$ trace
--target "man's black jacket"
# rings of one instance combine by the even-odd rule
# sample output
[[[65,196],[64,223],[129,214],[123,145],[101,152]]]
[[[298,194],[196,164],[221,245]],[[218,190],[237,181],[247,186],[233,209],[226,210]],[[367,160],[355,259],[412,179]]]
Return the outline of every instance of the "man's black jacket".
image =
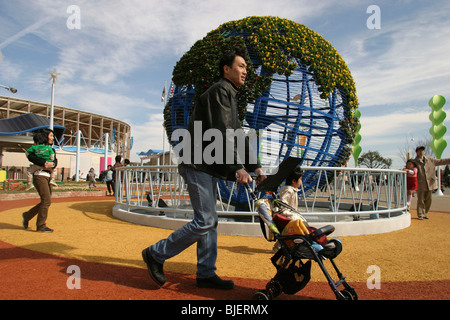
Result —
[[[236,180],[235,173],[239,169],[244,168],[251,173],[257,168],[261,167],[256,155],[250,145],[248,137],[244,137],[244,132],[239,121],[237,101],[236,99],[237,89],[229,80],[222,78],[203,93],[193,109],[192,114],[189,120],[188,130],[190,135],[190,141],[184,139],[184,142],[190,142],[191,158],[185,157],[182,163],[212,175],[218,178],[228,180]],[[185,144],[183,147],[183,152],[189,147]],[[221,141],[216,141],[216,139],[221,139]]]

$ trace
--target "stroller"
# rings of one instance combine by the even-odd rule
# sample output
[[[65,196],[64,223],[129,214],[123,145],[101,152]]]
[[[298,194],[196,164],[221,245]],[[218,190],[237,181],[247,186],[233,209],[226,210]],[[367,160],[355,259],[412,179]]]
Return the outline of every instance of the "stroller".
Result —
[[[311,260],[315,261],[321,269],[327,280],[330,287],[338,300],[357,300],[358,296],[355,290],[346,281],[333,259],[337,257],[342,249],[342,243],[337,239],[328,240],[327,236],[336,230],[333,226],[329,225],[317,229],[309,226],[306,220],[300,214],[300,219],[294,221],[276,212],[287,210],[295,211],[295,209],[277,199],[270,202],[266,199],[257,199],[256,192],[275,192],[285,178],[299,163],[301,159],[288,157],[280,165],[276,174],[268,177],[252,191],[249,185],[245,186],[255,202],[260,219],[262,232],[268,241],[278,241],[275,248],[279,248],[271,259],[272,263],[277,271],[275,276],[267,283],[266,288],[257,292],[253,296],[253,300],[271,300],[283,293],[288,294],[295,294],[304,288],[310,280]],[[330,261],[337,274],[339,280],[335,283],[322,262],[327,259]],[[267,235],[266,226],[268,227],[270,235]],[[296,232],[284,232],[288,229]],[[343,291],[337,288],[343,285]]]

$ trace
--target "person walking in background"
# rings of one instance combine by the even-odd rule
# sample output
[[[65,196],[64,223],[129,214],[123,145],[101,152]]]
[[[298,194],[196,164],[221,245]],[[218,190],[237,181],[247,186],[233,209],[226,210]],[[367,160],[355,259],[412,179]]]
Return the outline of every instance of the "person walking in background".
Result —
[[[121,163],[122,157],[119,155],[118,154],[115,158],[115,164],[111,167],[113,173],[112,176],[112,185],[113,195],[115,195],[116,187],[117,175],[120,173],[115,170],[123,165]]]
[[[53,145],[54,137],[53,131],[49,129],[43,129],[36,132],[34,139],[37,145],[41,145],[46,146],[41,153],[37,152],[32,152],[28,153],[28,160],[41,168],[33,172],[33,183],[40,197],[40,202],[32,208],[22,214],[23,219],[22,224],[25,229],[27,229],[31,219],[37,215],[36,228],[37,232],[44,232],[49,233],[54,231],[46,226],[46,222],[49,208],[51,204],[51,195],[52,191],[50,183],[51,179],[51,173],[57,165],[56,153],[51,146]],[[52,154],[52,160],[48,161],[44,153],[48,153],[48,159],[50,159],[50,154]]]
[[[446,187],[450,187],[450,169],[448,165],[445,168],[444,173],[444,177],[445,185]]]
[[[34,144],[28,150],[23,149],[25,152],[27,157],[32,154],[49,162],[53,162],[55,157],[55,152],[51,145],[44,144],[40,144],[37,140],[38,135],[36,133],[33,137]],[[44,168],[35,164],[31,164],[27,171],[27,186],[26,190],[29,190],[35,187],[32,185],[32,181],[33,173],[39,170]],[[52,169],[50,175],[51,173],[50,185],[57,187],[56,181],[55,183],[56,170]]]
[[[110,165],[108,165],[107,170],[105,177],[105,180],[107,188],[108,195],[112,196],[114,191],[112,183],[113,177],[113,173],[112,166]]]
[[[425,156],[425,146],[418,146],[416,149],[416,157],[414,160],[416,166],[418,170],[417,178],[418,182],[417,198],[417,214],[419,220],[428,219],[428,213],[430,209],[432,201],[432,192],[440,188],[437,182],[438,180],[436,175],[435,168],[437,166],[450,164],[450,158],[444,159],[436,159],[432,157]]]
[[[96,185],[96,175],[94,169],[95,168],[91,168],[88,173],[87,176],[88,184],[90,190],[91,188],[92,184],[95,189]]]

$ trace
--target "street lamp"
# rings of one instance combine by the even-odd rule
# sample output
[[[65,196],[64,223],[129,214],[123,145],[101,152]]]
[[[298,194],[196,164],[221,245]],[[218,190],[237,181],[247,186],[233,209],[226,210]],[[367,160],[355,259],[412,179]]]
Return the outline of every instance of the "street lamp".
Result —
[[[54,95],[55,83],[57,80],[58,73],[56,73],[56,69],[53,69],[53,72],[48,74],[50,74],[50,81],[52,78],[52,86],[51,103],[50,122],[49,127],[52,131],[53,130],[54,124]]]
[[[17,89],[13,88],[8,86],[0,85],[0,87],[5,88],[5,89],[10,91],[14,94],[17,93]]]

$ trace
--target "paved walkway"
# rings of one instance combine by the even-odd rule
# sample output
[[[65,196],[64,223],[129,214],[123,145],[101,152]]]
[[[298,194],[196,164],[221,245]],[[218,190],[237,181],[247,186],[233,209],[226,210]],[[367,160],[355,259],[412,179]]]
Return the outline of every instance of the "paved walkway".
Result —
[[[158,288],[149,277],[141,256],[142,249],[169,235],[171,231],[131,224],[112,217],[111,212],[114,202],[110,197],[58,198],[53,200],[49,215],[48,225],[56,230],[51,234],[35,233],[32,221],[27,232],[21,227],[21,213],[36,203],[36,199],[3,201],[0,210],[0,299],[183,299],[192,300],[215,299],[250,300],[253,293],[263,288],[276,271],[270,262],[272,243],[268,243],[264,238],[219,236],[218,274],[226,279],[233,279],[237,285],[234,290],[225,292],[209,289],[200,289],[195,286],[196,250],[193,246],[167,262],[164,267],[169,282],[162,288]],[[450,222],[450,196],[434,197],[430,220],[418,221],[413,210],[410,228],[386,234],[342,237],[344,250],[335,261],[350,283],[357,289],[360,299],[375,300],[398,299],[450,299],[450,260],[447,247]],[[313,264],[311,280],[306,288],[294,295],[280,295],[279,300],[300,299],[335,299],[318,266]],[[70,275],[68,268],[72,265],[79,266],[81,273],[81,290],[70,290],[67,285]],[[380,272],[381,289],[370,289],[367,284],[371,266],[376,266]],[[328,263],[327,269],[333,275],[332,268]]]
[[[446,195],[438,196],[433,194],[432,199],[432,204],[431,209],[432,211],[445,212],[450,212],[450,195]],[[416,209],[417,197],[413,197],[412,206],[413,209]],[[447,191],[450,192],[450,190]]]

